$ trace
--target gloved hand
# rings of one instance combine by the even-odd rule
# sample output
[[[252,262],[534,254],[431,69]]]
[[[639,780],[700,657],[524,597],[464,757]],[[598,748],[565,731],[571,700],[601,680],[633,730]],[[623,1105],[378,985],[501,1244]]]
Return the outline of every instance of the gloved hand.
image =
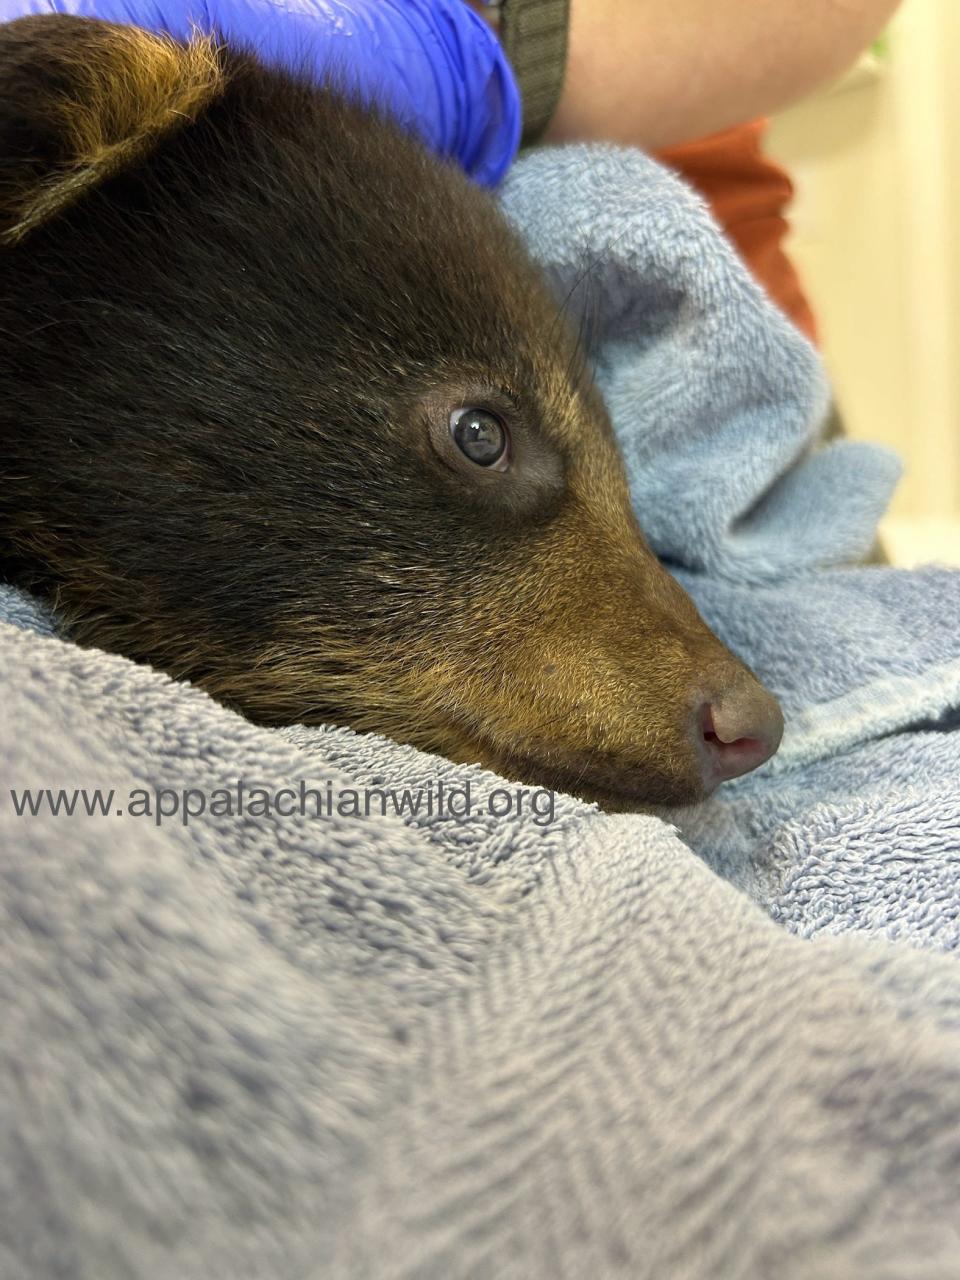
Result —
[[[457,161],[479,184],[495,185],[512,163],[519,141],[521,118],[519,94],[513,74],[493,31],[463,0],[0,0],[0,19],[7,21],[30,14],[65,13],[136,25],[183,39],[195,28],[251,48],[266,61],[296,69],[307,66],[321,78],[328,70],[368,101],[377,100],[439,155]]]

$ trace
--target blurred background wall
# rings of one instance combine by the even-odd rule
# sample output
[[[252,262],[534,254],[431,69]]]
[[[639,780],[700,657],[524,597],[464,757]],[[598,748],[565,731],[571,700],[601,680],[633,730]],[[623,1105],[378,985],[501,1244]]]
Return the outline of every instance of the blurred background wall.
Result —
[[[797,187],[790,248],[817,311],[823,347],[849,434],[855,437],[883,441],[899,451],[908,468],[882,533],[889,553],[900,564],[932,559],[960,564],[960,0],[906,0],[885,38],[837,85],[774,120],[767,150],[790,170]]]

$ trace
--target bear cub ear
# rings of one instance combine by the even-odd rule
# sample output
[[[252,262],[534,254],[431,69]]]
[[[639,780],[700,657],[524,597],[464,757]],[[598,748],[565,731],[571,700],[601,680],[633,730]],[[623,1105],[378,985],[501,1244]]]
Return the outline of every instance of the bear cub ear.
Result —
[[[14,244],[81,197],[88,190],[144,155],[162,136],[191,122],[224,88],[224,70],[216,44],[211,38],[196,38],[187,45],[131,27],[65,15],[26,17],[0,26],[0,244]]]

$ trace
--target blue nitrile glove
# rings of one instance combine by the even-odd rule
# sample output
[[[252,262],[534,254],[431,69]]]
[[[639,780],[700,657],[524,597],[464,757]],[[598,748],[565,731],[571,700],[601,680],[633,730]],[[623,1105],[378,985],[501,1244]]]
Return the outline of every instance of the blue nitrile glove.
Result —
[[[264,60],[292,68],[313,67],[319,79],[330,70],[367,100],[377,100],[439,155],[457,161],[478,183],[495,186],[509,167],[517,150],[521,124],[520,99],[515,79],[493,30],[462,0],[0,0],[0,19],[7,21],[30,14],[64,13],[135,25],[187,39],[192,29],[219,34],[258,53]]]

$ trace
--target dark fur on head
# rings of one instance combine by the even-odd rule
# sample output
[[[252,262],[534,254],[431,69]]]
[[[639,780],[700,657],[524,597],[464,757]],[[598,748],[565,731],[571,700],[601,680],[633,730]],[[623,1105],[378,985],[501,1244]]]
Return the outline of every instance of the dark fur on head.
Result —
[[[0,254],[1,268],[0,571],[53,601],[72,636],[187,677],[259,722],[341,722],[534,780],[629,801],[695,799],[706,786],[695,718],[704,700],[735,688],[756,700],[760,687],[709,631],[641,539],[606,415],[547,290],[491,199],[377,113],[206,41],[187,48],[140,32],[82,19],[43,17],[0,27]],[[509,471],[484,471],[458,453],[448,430],[451,410],[476,403],[497,412],[513,438]]]

